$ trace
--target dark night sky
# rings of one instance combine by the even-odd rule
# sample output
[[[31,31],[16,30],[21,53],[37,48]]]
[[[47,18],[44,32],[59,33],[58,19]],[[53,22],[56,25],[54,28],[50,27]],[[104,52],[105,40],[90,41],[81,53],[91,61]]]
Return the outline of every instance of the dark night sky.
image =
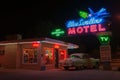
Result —
[[[107,8],[108,10],[111,14],[112,19],[111,22],[113,23],[112,26],[111,30],[113,31],[114,37],[116,44],[120,42],[120,35],[116,35],[119,34],[120,26],[120,21],[116,22],[114,18],[114,15],[119,14],[120,12],[119,0],[118,1],[116,0],[114,2],[110,0],[44,0],[40,0],[40,2],[31,1],[27,2],[7,2],[1,3],[0,10],[0,22],[1,30],[0,32],[1,40],[4,39],[5,36],[11,34],[22,34],[23,36],[23,38],[44,37],[51,37],[50,35],[50,31],[55,28],[59,26],[62,28],[65,28],[65,22],[70,19],[75,19],[79,17],[78,15],[78,11],[81,10],[88,11],[88,7],[89,7],[96,11],[103,7]],[[89,41],[88,43],[87,39],[89,39],[95,41],[97,40],[94,38],[88,37],[89,35],[86,36],[85,37],[83,36],[78,38],[82,38],[81,39],[81,42],[83,42],[79,44],[85,44],[90,47],[91,47],[91,45],[95,46],[98,44],[93,44]],[[74,42],[79,43],[79,39],[77,38],[76,40],[73,40]],[[71,40],[65,39],[65,41],[69,41]],[[115,28],[112,27],[115,25]]]

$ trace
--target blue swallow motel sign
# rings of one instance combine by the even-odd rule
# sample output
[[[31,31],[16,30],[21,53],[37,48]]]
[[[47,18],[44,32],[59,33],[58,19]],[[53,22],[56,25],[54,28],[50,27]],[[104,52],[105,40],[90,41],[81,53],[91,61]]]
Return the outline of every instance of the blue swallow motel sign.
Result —
[[[78,35],[86,33],[90,33],[105,32],[106,30],[106,26],[103,24],[106,22],[105,17],[108,17],[109,15],[109,14],[105,8],[101,8],[99,11],[95,12],[90,8],[87,9],[89,9],[89,13],[83,12],[85,11],[80,11],[79,14],[81,18],[76,20],[72,19],[74,20],[68,20],[65,25],[66,25],[67,29],[67,34],[70,35],[74,35],[78,34]]]

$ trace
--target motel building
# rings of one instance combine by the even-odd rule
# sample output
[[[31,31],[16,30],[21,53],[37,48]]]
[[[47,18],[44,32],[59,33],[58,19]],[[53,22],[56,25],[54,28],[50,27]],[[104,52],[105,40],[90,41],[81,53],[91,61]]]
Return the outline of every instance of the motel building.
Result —
[[[61,60],[63,60],[67,58],[68,54],[68,49],[73,49],[78,48],[78,45],[72,44],[73,43],[68,43],[58,40],[47,38],[42,38],[38,39],[28,39],[12,40],[4,41],[0,41],[0,68],[11,69],[29,69],[42,70],[43,65],[45,68],[46,69],[51,69],[58,68],[60,67],[59,62]]]

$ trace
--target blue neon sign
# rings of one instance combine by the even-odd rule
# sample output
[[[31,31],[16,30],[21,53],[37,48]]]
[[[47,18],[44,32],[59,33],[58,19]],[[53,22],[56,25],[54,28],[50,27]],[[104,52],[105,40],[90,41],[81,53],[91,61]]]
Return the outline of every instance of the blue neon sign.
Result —
[[[98,12],[94,13],[92,9],[88,8],[90,13],[87,18],[88,19],[84,19],[82,18],[78,20],[71,20],[66,23],[66,27],[68,28],[73,27],[83,26],[95,24],[99,24],[104,22],[104,20],[105,22],[104,17],[108,17],[109,16],[109,12],[108,14],[105,8],[101,8]]]

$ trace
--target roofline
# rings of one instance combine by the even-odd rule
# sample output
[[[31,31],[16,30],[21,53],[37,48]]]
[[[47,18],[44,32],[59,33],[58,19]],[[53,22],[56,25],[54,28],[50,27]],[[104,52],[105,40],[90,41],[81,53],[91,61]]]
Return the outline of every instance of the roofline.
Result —
[[[0,41],[0,45],[4,45],[15,44],[20,44],[29,43],[33,43],[35,41],[36,43],[36,40],[39,44],[40,43],[44,42],[54,44],[59,44],[65,46],[67,46],[68,49],[72,49],[80,47],[79,46],[75,44],[69,43],[62,41],[54,39],[48,38],[35,38],[33,39],[28,39],[14,40]]]

